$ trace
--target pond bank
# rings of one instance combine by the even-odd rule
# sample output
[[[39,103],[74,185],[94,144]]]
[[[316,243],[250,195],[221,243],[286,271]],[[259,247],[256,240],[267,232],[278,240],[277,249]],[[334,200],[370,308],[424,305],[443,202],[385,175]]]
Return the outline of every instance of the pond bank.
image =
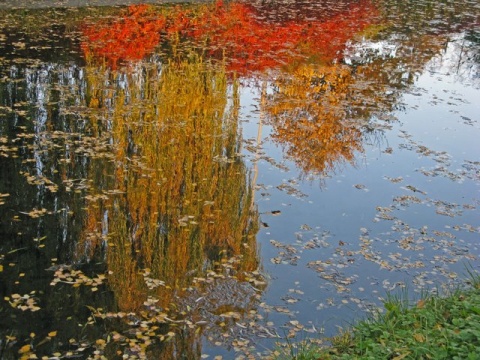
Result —
[[[464,289],[456,289],[444,297],[438,296],[428,296],[422,297],[414,304],[409,304],[407,294],[396,296],[388,296],[384,303],[385,311],[368,320],[361,321],[350,330],[342,331],[337,335],[329,339],[331,347],[323,348],[312,342],[305,342],[297,344],[289,343],[285,348],[283,355],[277,354],[276,359],[353,359],[421,359],[425,358],[438,359],[477,359],[480,352],[480,287],[480,277],[476,276],[469,282],[471,287]]]

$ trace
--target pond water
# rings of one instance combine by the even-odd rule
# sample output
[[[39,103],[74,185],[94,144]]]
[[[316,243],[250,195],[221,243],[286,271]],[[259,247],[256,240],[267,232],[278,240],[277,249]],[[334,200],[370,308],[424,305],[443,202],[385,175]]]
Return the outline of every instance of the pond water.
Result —
[[[206,3],[0,10],[0,358],[93,358],[201,359],[263,358],[287,340],[323,339],[376,310],[388,293],[406,296],[413,302],[424,292],[441,292],[479,270],[480,240],[480,5],[476,0],[438,1],[316,1],[237,1]]]

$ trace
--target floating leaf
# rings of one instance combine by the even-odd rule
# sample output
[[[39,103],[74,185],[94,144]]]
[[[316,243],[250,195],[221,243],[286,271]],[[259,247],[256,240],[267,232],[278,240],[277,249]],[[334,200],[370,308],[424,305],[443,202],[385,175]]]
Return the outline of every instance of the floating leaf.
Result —
[[[23,346],[19,349],[18,353],[20,354],[24,354],[28,352],[30,352],[31,348],[32,347],[28,344]]]

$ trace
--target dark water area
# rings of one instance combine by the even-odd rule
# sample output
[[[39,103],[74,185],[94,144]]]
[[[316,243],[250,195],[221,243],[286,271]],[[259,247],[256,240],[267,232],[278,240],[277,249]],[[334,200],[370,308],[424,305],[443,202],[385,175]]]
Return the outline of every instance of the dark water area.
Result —
[[[163,359],[227,359],[268,358],[288,340],[323,339],[380,308],[387,294],[408,294],[413,305],[420,294],[442,292],[465,281],[468,271],[479,271],[480,136],[480,6],[477,1],[302,1],[235,1],[211,3],[139,4],[128,6],[95,6],[7,9],[0,5],[0,358]]]

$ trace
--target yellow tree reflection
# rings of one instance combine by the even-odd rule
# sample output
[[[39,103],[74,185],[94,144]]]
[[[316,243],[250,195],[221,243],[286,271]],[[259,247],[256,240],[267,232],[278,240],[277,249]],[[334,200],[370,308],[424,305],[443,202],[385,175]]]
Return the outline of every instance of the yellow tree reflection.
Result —
[[[137,311],[150,295],[159,299],[158,306],[167,309],[180,298],[195,277],[205,277],[207,272],[226,268],[239,280],[244,280],[248,272],[257,270],[258,264],[255,236],[257,229],[257,212],[251,205],[252,192],[249,175],[243,162],[238,156],[239,136],[235,109],[228,110],[228,87],[225,71],[212,67],[198,59],[170,63],[163,65],[152,65],[111,80],[121,84],[113,91],[99,92],[105,81],[102,72],[90,73],[90,104],[112,104],[108,110],[115,152],[111,173],[96,168],[97,194],[92,194],[84,241],[80,244],[79,252],[91,258],[104,241],[108,242],[107,262],[110,273],[109,280],[121,311]],[[101,197],[102,189],[109,189],[106,200]]]

